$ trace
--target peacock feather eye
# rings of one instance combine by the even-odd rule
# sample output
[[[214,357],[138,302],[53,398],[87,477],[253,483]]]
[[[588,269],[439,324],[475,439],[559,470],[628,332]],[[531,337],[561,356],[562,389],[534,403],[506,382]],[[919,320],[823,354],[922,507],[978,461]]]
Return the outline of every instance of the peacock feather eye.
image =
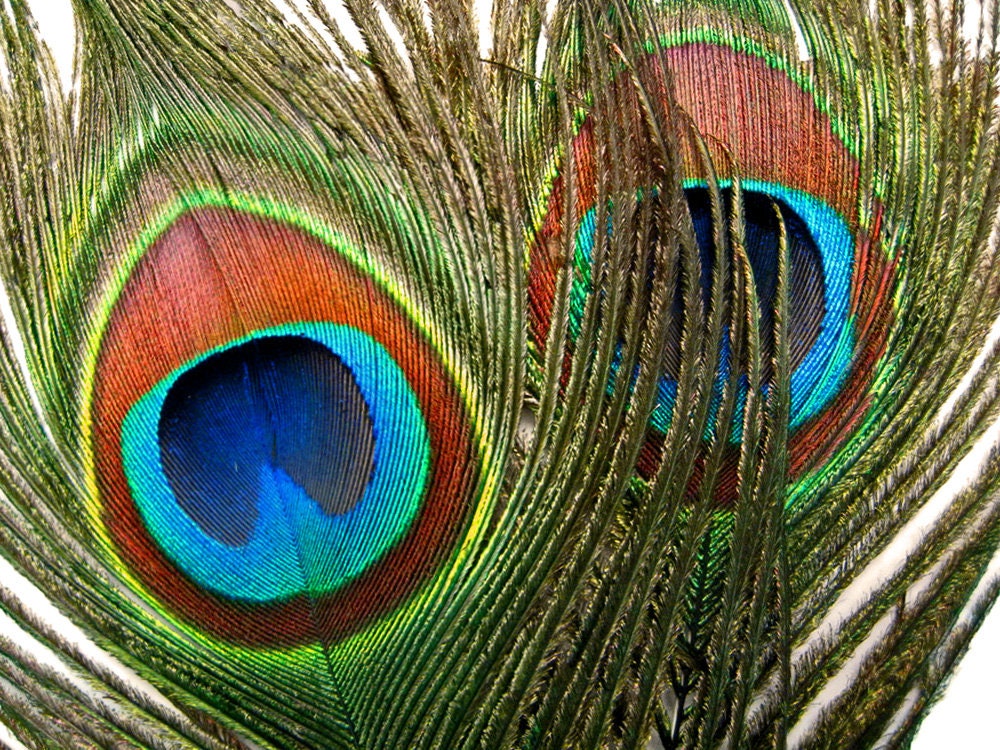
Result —
[[[465,411],[446,365],[407,311],[342,253],[281,220],[211,204],[181,212],[137,258],[110,309],[97,354],[91,412],[100,522],[125,567],[167,608],[218,637],[247,644],[333,642],[392,609],[426,580],[455,540],[467,511],[464,462],[470,436]]]
[[[751,268],[758,301],[763,386],[773,379],[774,318],[783,231],[789,257],[787,330],[790,366],[789,450],[793,477],[817,466],[841,444],[861,416],[875,361],[884,353],[886,327],[893,316],[888,280],[892,271],[878,244],[875,229],[864,224],[858,208],[859,163],[813,94],[783,66],[752,47],[708,42],[664,43],[664,49],[637,65],[637,75],[652,83],[651,90],[665,92],[664,75],[670,76],[674,106],[683,112],[712,157],[724,218],[734,215],[732,175],[740,179],[741,242]],[[579,332],[586,299],[592,290],[591,269],[595,238],[596,161],[594,123],[588,115],[571,145],[577,184],[577,217],[568,326],[570,346]],[[556,173],[530,254],[529,304],[534,345],[544,352],[552,314],[565,216],[563,177]],[[705,163],[679,132],[683,158],[683,192],[700,257],[702,301],[707,310],[717,237],[730,235],[730,220],[715,226]],[[673,417],[681,355],[682,291],[678,282],[644,464],[650,470]],[[729,454],[718,494],[723,501],[735,491],[735,450]],[[716,390],[734,366],[724,330]],[[734,419],[729,441],[739,444],[742,421]],[[746,399],[746,378],[738,379],[738,404]],[[708,422],[711,431],[717,414],[713,411]]]

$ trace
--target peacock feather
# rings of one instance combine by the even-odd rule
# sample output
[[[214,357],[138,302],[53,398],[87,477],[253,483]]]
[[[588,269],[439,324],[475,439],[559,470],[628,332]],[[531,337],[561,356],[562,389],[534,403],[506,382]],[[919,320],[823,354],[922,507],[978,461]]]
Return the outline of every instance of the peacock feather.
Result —
[[[823,0],[498,0],[491,8],[462,0],[299,2],[73,0],[77,44],[71,82],[65,88],[25,0],[6,0],[0,12],[0,648],[0,742],[27,748],[594,748],[905,747],[997,594],[1000,535],[1000,270],[993,237],[1000,188],[998,3]]]

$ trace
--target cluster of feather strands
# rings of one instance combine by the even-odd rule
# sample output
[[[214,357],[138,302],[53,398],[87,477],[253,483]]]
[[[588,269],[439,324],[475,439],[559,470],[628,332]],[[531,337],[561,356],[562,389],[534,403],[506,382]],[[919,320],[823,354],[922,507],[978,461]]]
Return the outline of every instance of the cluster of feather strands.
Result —
[[[1000,539],[1000,474],[987,429],[1000,414],[1000,355],[990,329],[1000,313],[1000,272],[991,241],[1000,182],[997,133],[997,6],[991,1],[972,37],[963,34],[964,6],[884,1],[824,0],[634,3],[618,0],[497,0],[484,42],[474,9],[464,0],[348,0],[339,19],[319,1],[285,15],[265,2],[82,0],[74,2],[78,44],[72,84],[66,90],[23,0],[8,0],[0,11],[0,277],[6,296],[0,328],[0,551],[11,571],[0,580],[0,723],[25,747],[637,748],[905,746],[998,591],[994,554]],[[91,501],[87,376],[105,291],[121,271],[120,254],[173,197],[196,189],[273,196],[323,218],[360,246],[390,248],[378,261],[420,315],[461,383],[480,447],[470,456],[481,529],[441,583],[420,594],[424,616],[372,625],[352,660],[326,642],[327,671],[300,673],[295,652],[256,654],[200,637],[149,601],[120,570],[84,510]],[[696,25],[750,37],[795,68],[856,148],[861,176],[855,201],[864,216],[882,203],[884,251],[892,258],[893,316],[864,408],[846,441],[803,481],[788,481],[787,260],[780,263],[775,345],[764,363],[754,289],[745,261],[714,266],[710,304],[699,306],[699,254],[681,190],[680,141],[687,139],[712,172],[710,156],[669,96],[650,89],[670,78],[638,65],[652,39]],[[571,207],[580,181],[568,154],[585,106],[598,112],[634,108],[637,116],[595,119],[599,226],[616,227],[595,251],[593,288],[570,341],[572,249],[567,239],[545,346],[529,337],[527,252],[556,162]],[[651,467],[638,471],[679,283],[687,297],[674,416]],[[714,408],[722,424],[741,419],[737,494],[721,512],[712,489],[730,433],[708,426]],[[740,411],[732,374],[720,405],[710,407],[724,328],[751,387]],[[709,179],[713,212],[724,221],[719,184]],[[659,185],[659,200],[638,200],[640,185]],[[734,203],[730,235],[738,246],[742,218]],[[33,599],[14,583],[23,578],[45,597]]]

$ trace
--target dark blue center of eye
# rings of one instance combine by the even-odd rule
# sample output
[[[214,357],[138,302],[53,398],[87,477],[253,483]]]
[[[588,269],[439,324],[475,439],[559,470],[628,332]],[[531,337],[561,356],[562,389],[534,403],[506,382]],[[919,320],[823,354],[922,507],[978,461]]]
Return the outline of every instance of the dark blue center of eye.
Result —
[[[247,543],[254,530],[262,469],[268,470],[297,485],[330,516],[348,512],[362,496],[373,469],[374,434],[367,405],[350,369],[329,349],[307,337],[277,336],[255,339],[212,355],[179,376],[164,399],[158,425],[158,439],[163,472],[181,508],[210,536],[233,547]]]
[[[784,202],[761,192],[747,191],[743,193],[743,213],[746,252],[753,271],[759,306],[762,355],[765,381],[770,379],[771,361],[774,345],[774,326],[773,311],[777,289],[780,242],[780,226],[776,208],[784,224],[790,261],[789,276],[789,316],[788,327],[790,364],[793,371],[804,359],[818,338],[825,313],[824,279],[821,253],[805,221]],[[712,219],[710,193],[705,187],[694,187],[684,190],[701,256],[703,300],[707,307],[715,250],[715,230]],[[672,345],[667,347],[667,375],[676,379],[679,369],[682,296],[679,288],[675,301],[674,323],[669,334]],[[728,216],[732,201],[732,192],[729,188],[722,190],[724,205],[723,217]]]

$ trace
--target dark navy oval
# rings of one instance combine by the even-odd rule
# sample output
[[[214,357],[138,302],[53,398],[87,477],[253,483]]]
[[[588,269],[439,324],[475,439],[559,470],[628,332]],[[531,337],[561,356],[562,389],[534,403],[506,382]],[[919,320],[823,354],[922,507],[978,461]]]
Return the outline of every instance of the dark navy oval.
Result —
[[[777,281],[777,252],[780,247],[780,228],[775,211],[776,207],[784,224],[790,257],[789,271],[791,390],[790,427],[794,429],[816,415],[835,396],[850,370],[855,338],[850,309],[850,291],[854,258],[854,239],[843,218],[825,203],[808,194],[776,184],[746,179],[742,184],[745,249],[752,268],[761,310],[763,376],[765,383],[772,377],[770,372],[773,347],[772,311]],[[596,230],[596,212],[592,207],[583,217],[578,228],[574,260],[577,271],[570,291],[570,335],[575,338],[579,333],[585,301],[591,290],[591,268]],[[686,181],[685,192],[701,256],[703,300],[707,303],[714,244],[707,187],[703,181]],[[664,372],[650,426],[663,434],[669,427],[677,386],[680,350],[680,322],[668,334]],[[733,197],[730,184],[720,183],[727,215]],[[718,374],[721,383],[728,371],[724,360]],[[675,309],[674,321],[680,321],[682,309]],[[674,304],[682,307],[682,298],[678,293]]]
[[[374,439],[368,407],[350,369],[330,349],[305,336],[279,336],[250,340],[238,346],[215,353],[182,374],[169,389],[160,414],[158,436],[162,469],[180,507],[212,538],[234,547],[247,543],[256,523],[261,468],[280,472],[301,489],[330,516],[346,513],[359,501],[370,479],[373,466]]]
[[[823,262],[820,250],[805,221],[786,202],[760,192],[746,190],[743,194],[743,224],[745,250],[752,269],[760,313],[762,376],[765,382],[770,381],[774,339],[773,312],[777,290],[780,237],[779,213],[785,229],[789,261],[789,357],[792,371],[800,365],[817,340],[825,313]],[[707,307],[715,250],[715,229],[712,219],[710,193],[705,187],[688,187],[685,194],[701,258],[702,285],[704,300]],[[679,375],[680,335],[682,312],[682,297],[679,289],[675,301],[674,323],[669,333],[671,345],[667,347],[666,375],[675,378]],[[725,217],[731,212],[732,190],[722,189]]]

